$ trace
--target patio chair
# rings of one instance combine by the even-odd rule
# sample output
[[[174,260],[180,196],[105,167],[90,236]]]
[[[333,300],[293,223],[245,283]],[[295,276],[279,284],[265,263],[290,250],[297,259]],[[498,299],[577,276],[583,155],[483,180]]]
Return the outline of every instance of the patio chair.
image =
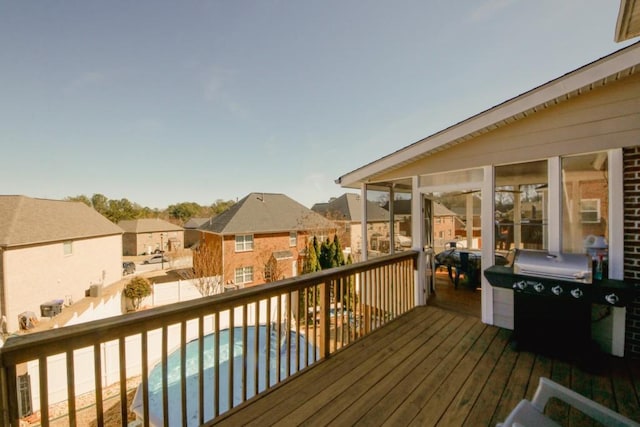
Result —
[[[604,406],[542,376],[532,401],[524,400],[520,401],[503,423],[498,423],[497,427],[534,426],[555,426],[560,427],[562,426],[544,415],[544,409],[549,399],[554,397],[572,406],[603,425],[625,427],[640,426],[639,424]]]

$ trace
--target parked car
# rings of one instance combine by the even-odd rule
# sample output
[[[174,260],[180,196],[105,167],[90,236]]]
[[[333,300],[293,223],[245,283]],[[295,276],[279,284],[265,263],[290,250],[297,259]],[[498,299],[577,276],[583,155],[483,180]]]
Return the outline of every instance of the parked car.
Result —
[[[169,261],[167,257],[161,254],[159,255],[155,255],[145,260],[144,260],[143,264],[151,264],[156,263],[167,262]]]
[[[134,262],[123,262],[123,275],[131,274],[135,273],[136,269],[135,264]]]

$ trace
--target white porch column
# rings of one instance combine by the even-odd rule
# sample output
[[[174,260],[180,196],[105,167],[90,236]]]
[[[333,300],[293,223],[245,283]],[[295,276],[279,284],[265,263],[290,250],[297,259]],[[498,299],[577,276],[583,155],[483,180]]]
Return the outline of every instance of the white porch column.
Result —
[[[361,220],[361,261],[366,261],[368,258],[368,249],[367,226],[367,189],[366,184],[362,183],[361,186],[361,213],[362,211]]]
[[[548,250],[551,252],[560,252],[562,249],[562,241],[563,237],[562,226],[562,174],[561,161],[560,157],[548,158],[548,192],[549,196],[548,205],[549,209],[547,233],[548,239]]]
[[[418,268],[415,272],[415,297],[416,305],[426,305],[429,290],[426,285],[426,258],[424,248],[425,244],[424,240],[425,234],[424,223],[423,196],[419,189],[419,178],[415,175],[412,179],[411,219],[412,249],[419,252],[418,261]]]
[[[474,197],[472,193],[466,194],[466,213],[465,211],[466,219],[466,226],[467,248],[474,248],[473,239],[473,221],[474,217],[473,213],[474,211],[473,207],[474,201]]]
[[[489,165],[484,167],[484,178],[481,190],[482,199],[481,208],[481,230],[482,244],[481,271],[483,272],[487,268],[495,264],[494,254],[495,248],[495,185],[494,169],[493,166]],[[481,315],[483,323],[489,324],[493,324],[493,289],[482,273],[481,282]]]
[[[514,188],[518,191],[514,194],[513,203],[514,201],[513,214],[513,220],[514,248],[518,248],[518,249],[522,247],[522,220],[521,197],[521,187],[522,186],[518,185]]]
[[[624,250],[623,246],[624,240],[624,199],[622,190],[624,186],[623,167],[623,155],[622,148],[608,151],[608,174],[609,178],[608,193],[609,200],[608,215],[609,220],[608,229],[609,236],[608,243],[608,271],[610,279],[624,280]],[[614,307],[613,311],[612,342],[611,354],[622,357],[624,353],[626,313],[626,307]]]

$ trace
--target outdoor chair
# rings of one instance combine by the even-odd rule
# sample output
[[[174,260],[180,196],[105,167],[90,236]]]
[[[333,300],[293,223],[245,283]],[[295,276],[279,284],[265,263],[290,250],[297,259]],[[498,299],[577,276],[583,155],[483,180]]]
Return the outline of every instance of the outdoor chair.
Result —
[[[544,409],[550,398],[554,397],[570,405],[603,425],[614,427],[618,426],[625,427],[640,426],[639,424],[604,406],[542,376],[532,401],[524,400],[520,401],[503,423],[498,423],[497,427],[555,426],[560,427],[562,426],[544,415]]]

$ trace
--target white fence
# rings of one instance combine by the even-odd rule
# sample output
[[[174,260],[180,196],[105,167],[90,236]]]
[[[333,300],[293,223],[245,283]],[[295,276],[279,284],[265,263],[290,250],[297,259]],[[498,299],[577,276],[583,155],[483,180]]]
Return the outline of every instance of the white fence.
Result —
[[[190,280],[182,280],[177,282],[154,284],[152,295],[144,299],[141,306],[151,307],[200,298],[200,294],[194,285]],[[67,375],[65,354],[47,358],[49,402],[52,404],[67,400]],[[88,347],[74,352],[75,382],[76,395],[93,392],[94,378],[94,347]],[[73,317],[65,326],[106,318],[122,314],[123,302],[120,291],[80,314],[74,313]],[[100,345],[102,366],[101,379],[104,388],[120,381],[119,347],[118,340]],[[129,336],[125,340],[126,350],[126,373],[128,378],[140,376],[142,367],[141,334]],[[162,346],[160,329],[147,333],[147,349],[149,368],[155,366],[161,359]],[[39,385],[39,361],[32,361],[26,365],[30,376],[33,407],[40,407]],[[168,327],[167,344],[169,352],[178,348],[180,344],[180,324]],[[186,322],[187,341],[198,338],[198,324],[195,320]],[[267,298],[260,301],[260,318],[256,324],[266,324],[267,321],[278,322],[278,318],[266,319]],[[219,314],[219,330],[228,328],[230,312],[226,311]],[[213,316],[205,317],[203,335],[211,333],[215,328]],[[255,304],[250,306],[247,315],[247,324],[256,325]],[[286,300],[284,294],[281,298],[283,318],[279,321],[284,323],[285,319],[291,319],[286,308]],[[234,325],[243,326],[243,313],[237,309],[234,313]],[[275,307],[278,302],[278,297],[272,297],[270,306]]]

